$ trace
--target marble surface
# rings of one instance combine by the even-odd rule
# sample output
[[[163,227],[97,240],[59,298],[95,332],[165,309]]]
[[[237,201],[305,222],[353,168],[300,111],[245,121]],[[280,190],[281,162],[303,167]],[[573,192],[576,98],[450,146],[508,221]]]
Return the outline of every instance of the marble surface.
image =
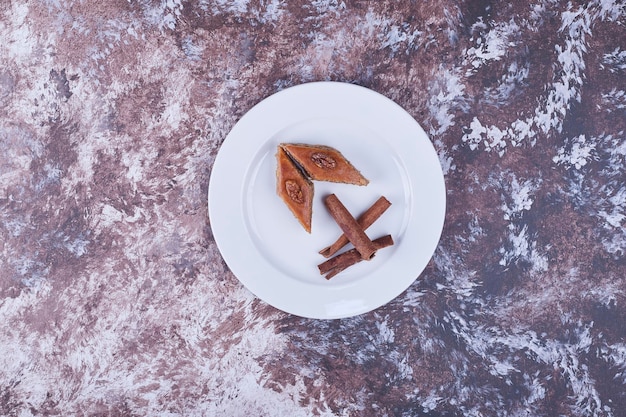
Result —
[[[142,0],[138,1],[2,0],[0,12],[0,415],[171,416],[626,416],[626,139],[626,10],[623,1],[414,1]],[[351,82],[380,92],[403,106],[427,131],[440,157],[446,179],[448,206],[443,236],[430,264],[409,289],[389,304],[356,318],[327,321],[302,319],[271,308],[247,291],[225,265],[215,244],[207,214],[207,189],[215,154],[234,123],[257,102],[289,86],[320,80]]]

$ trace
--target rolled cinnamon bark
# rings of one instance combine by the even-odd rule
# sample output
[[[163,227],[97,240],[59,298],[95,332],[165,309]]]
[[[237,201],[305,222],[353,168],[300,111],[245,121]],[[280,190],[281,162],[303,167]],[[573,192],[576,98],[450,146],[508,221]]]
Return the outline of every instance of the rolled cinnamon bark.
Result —
[[[365,230],[375,222],[392,204],[383,196],[382,196],[356,220],[363,230]],[[318,252],[324,256],[324,257],[329,258],[339,251],[344,246],[349,243],[349,239],[343,233],[334,243]]]
[[[359,253],[362,259],[367,260],[371,259],[376,251],[376,247],[365,233],[358,223],[335,194],[330,194],[324,200],[325,204],[331,215],[348,239]]]
[[[320,270],[320,274],[326,274],[325,277],[328,280],[349,267],[361,261],[362,259],[360,253],[355,249],[351,249],[334,257],[329,259],[321,264],[318,265],[318,269]],[[387,235],[372,241],[378,250],[390,246],[394,244],[391,235]]]

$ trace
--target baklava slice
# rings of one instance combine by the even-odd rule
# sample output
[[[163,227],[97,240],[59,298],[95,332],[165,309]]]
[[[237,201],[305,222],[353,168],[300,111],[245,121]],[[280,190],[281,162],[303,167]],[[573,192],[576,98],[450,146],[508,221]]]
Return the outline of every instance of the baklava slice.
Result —
[[[277,169],[276,173],[277,179],[277,193],[288,207],[306,231],[311,233],[312,213],[312,206],[314,190],[313,184],[287,154],[283,148],[279,146],[276,156],[277,158]]]
[[[331,147],[322,145],[313,145],[297,143],[283,143],[279,147],[283,149],[302,169],[310,179],[318,181],[326,181],[359,185],[367,185],[369,182],[339,151]]]

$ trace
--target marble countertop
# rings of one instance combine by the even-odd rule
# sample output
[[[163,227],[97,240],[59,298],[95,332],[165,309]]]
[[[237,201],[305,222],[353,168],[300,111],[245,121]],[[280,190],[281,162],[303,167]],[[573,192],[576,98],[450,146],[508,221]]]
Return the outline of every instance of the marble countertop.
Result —
[[[618,0],[505,2],[479,1],[401,1],[155,0],[102,2],[8,0],[0,8],[0,415],[171,416],[541,416],[626,417],[626,6]],[[230,129],[253,105],[284,88],[322,79],[363,85],[396,101],[425,128],[440,158],[447,186],[447,212],[442,238],[427,268],[404,293],[385,306],[356,317],[338,320],[307,320],[277,310],[250,294],[229,270],[217,249],[207,213],[207,190],[215,156]]]

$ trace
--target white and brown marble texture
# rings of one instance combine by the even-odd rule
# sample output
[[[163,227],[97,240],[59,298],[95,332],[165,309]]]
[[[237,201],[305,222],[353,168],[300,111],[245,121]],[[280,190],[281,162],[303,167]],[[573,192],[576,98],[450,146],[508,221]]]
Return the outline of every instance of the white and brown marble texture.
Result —
[[[626,413],[626,8],[622,0],[440,1],[119,0],[0,0],[0,416],[385,416],[389,417],[534,416],[624,417]],[[215,154],[234,123],[256,103],[283,88],[316,80],[337,80],[366,86],[398,102],[426,129],[438,152],[446,178],[448,209],[442,238],[430,265],[411,287],[388,305],[356,318],[327,321],[303,319],[275,310],[249,293],[230,272],[217,251],[207,214],[207,189]]]

